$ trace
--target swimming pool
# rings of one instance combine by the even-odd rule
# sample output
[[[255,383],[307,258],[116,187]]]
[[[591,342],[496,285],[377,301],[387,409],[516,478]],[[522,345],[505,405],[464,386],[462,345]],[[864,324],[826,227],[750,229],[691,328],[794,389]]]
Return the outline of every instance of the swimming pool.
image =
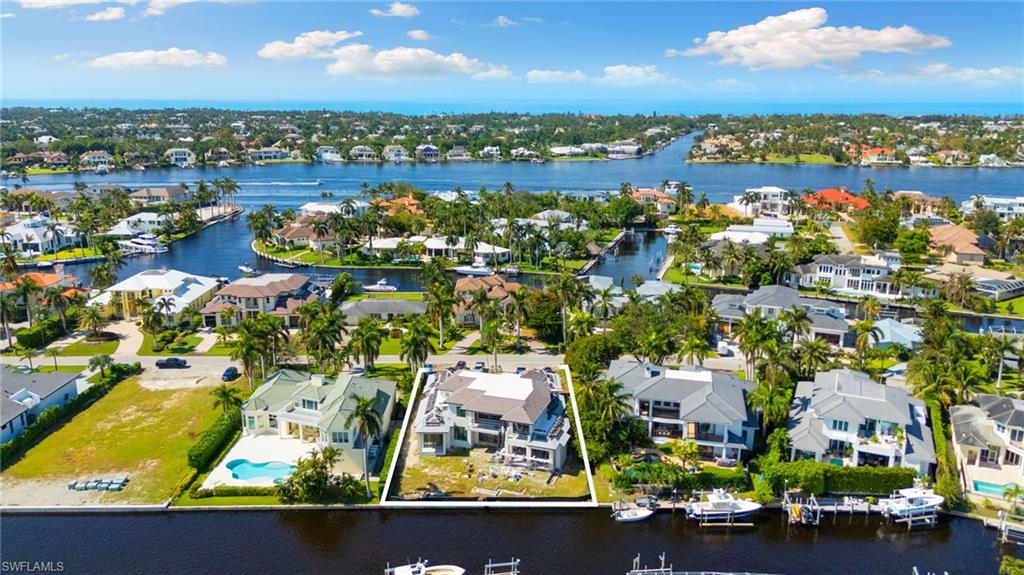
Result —
[[[1004,497],[1004,490],[1012,483],[1002,484],[996,484],[984,481],[974,480],[973,483],[973,492],[1000,497]]]
[[[226,466],[232,473],[232,477],[236,479],[248,480],[271,479],[275,483],[280,483],[295,471],[295,467],[289,464],[277,461],[261,462],[253,462],[246,459],[236,459],[227,463]]]

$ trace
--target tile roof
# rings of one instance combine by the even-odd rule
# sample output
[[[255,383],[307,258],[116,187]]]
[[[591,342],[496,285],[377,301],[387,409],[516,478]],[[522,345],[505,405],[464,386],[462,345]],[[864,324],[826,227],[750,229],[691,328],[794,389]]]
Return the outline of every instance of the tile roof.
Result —
[[[803,202],[817,207],[848,206],[855,210],[860,210],[868,207],[870,203],[867,199],[859,197],[847,191],[845,187],[838,188],[829,188],[820,190],[815,193],[803,197]]]

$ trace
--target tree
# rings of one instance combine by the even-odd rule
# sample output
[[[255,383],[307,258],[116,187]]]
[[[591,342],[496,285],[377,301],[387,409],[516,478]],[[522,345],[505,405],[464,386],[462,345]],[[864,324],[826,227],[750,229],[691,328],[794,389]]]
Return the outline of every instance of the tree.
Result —
[[[795,345],[800,338],[810,333],[812,322],[810,315],[806,308],[798,305],[794,305],[789,309],[782,310],[779,314],[779,320],[786,332],[791,335],[791,343]]]
[[[406,322],[406,330],[403,334],[400,341],[400,358],[409,364],[410,370],[414,373],[423,365],[430,354],[438,352],[431,339],[435,333],[424,315],[418,315]]]
[[[24,276],[14,281],[14,294],[24,304],[30,328],[33,325],[32,300],[40,290],[34,279],[29,276]]]
[[[214,398],[214,408],[220,407],[225,415],[233,410],[240,407],[243,403],[240,395],[240,391],[235,387],[223,383],[210,391]]]
[[[359,322],[356,328],[352,333],[349,343],[355,353],[356,357],[361,358],[365,367],[369,369],[373,367],[374,362],[379,355],[379,351],[383,341],[383,332],[382,327],[378,320],[371,317],[364,317]]]
[[[857,355],[857,359],[860,365],[865,366],[870,349],[873,345],[879,342],[882,336],[881,330],[876,326],[872,320],[866,319],[855,324],[853,327],[855,334],[855,348]]]
[[[340,272],[334,279],[332,283],[330,298],[332,304],[339,305],[349,297],[356,293],[357,287],[354,279],[352,275],[345,272]]]
[[[88,365],[91,370],[99,370],[101,377],[105,377],[107,368],[114,364],[112,357],[106,354],[91,356]]]
[[[824,340],[816,338],[801,340],[794,349],[795,360],[800,374],[806,378],[813,378],[815,374],[826,369],[832,362],[833,353],[828,343]]]
[[[452,315],[453,306],[458,303],[451,288],[446,282],[437,282],[430,285],[426,295],[427,307],[427,314],[431,320],[437,323],[439,335],[439,345],[443,350],[445,346],[445,334],[444,327]]]
[[[14,313],[16,313],[17,307],[14,297],[10,294],[6,293],[0,293],[0,325],[2,325],[8,343],[8,347],[13,347],[14,344],[10,324]]]
[[[1014,513],[1018,513],[1018,505],[1019,501],[1024,495],[1024,487],[1017,483],[1011,483],[1005,487],[1003,491],[1003,496],[1012,503]]]
[[[672,455],[680,459],[686,468],[699,468],[700,462],[700,452],[699,447],[693,439],[687,438],[673,440],[670,445]]]
[[[345,421],[345,428],[356,430],[357,438],[353,438],[353,444],[360,438],[363,443],[363,466],[367,498],[371,497],[370,479],[368,465],[368,453],[371,443],[371,439],[378,439],[383,425],[381,414],[378,410],[379,396],[364,398],[357,395],[352,398],[355,403]]]
[[[360,485],[351,476],[334,474],[332,470],[341,457],[341,453],[335,448],[327,446],[320,450],[314,449],[307,456],[298,458],[295,471],[278,487],[278,495],[283,503],[328,503],[354,497]]]
[[[87,329],[94,338],[98,337],[103,329],[108,325],[109,321],[101,308],[97,306],[86,305],[78,308],[77,316],[79,325]]]

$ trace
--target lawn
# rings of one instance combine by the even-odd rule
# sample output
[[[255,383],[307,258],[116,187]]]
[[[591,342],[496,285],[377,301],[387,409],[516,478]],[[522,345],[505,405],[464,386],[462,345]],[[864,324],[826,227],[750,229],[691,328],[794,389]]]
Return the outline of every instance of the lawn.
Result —
[[[199,344],[202,340],[199,336],[193,335],[186,336],[184,345],[180,345],[172,344],[166,347],[161,351],[157,352],[153,350],[154,340],[152,334],[144,334],[143,342],[138,351],[138,355],[143,356],[167,356],[187,354],[193,351]]]
[[[60,365],[56,366],[52,365],[41,365],[37,366],[36,371],[42,373],[62,372],[79,373],[86,370],[88,366],[82,365]]]
[[[201,355],[214,356],[230,356],[233,350],[228,346],[218,343],[213,346],[206,352]]]
[[[391,337],[387,337],[382,340],[380,351],[380,355],[399,355],[401,350],[400,345],[400,340]],[[438,353],[444,353],[452,349],[458,342],[457,338],[446,337],[445,347],[442,349],[439,344],[439,340],[436,336],[430,338]]]
[[[39,486],[38,494],[32,496],[34,504],[47,504],[46,493],[53,488],[64,497],[67,481],[80,478],[111,477],[121,473],[129,473],[131,479],[126,491],[100,494],[103,503],[160,503],[171,497],[176,488],[193,473],[187,463],[186,452],[197,438],[220,414],[214,409],[209,387],[161,390],[143,388],[135,377],[117,385],[106,395],[29,451],[23,458],[4,472],[4,479],[31,481]]]
[[[424,296],[424,292],[364,292],[349,297],[346,301],[360,301],[370,299],[408,300],[411,301],[422,301]]]
[[[1009,299],[1002,301],[996,303],[996,312],[1001,314],[1019,316],[1024,315],[1024,296],[1020,296],[1018,297]]]
[[[807,164],[840,165],[830,156],[822,154],[799,154],[799,163]],[[783,156],[772,154],[767,155],[767,163],[780,164],[793,164],[798,163],[796,156]]]
[[[120,341],[116,339],[109,341],[104,341],[92,343],[83,338],[59,350],[59,356],[81,356],[110,355],[116,352],[119,345]]]
[[[77,248],[70,248],[57,251],[56,257],[53,253],[47,253],[33,258],[37,261],[46,261],[63,260],[90,257],[102,257],[102,255],[92,248]]]

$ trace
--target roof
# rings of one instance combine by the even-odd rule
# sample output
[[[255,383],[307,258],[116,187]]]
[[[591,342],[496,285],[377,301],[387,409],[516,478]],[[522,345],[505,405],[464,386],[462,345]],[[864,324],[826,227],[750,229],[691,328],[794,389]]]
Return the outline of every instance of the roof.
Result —
[[[870,203],[867,199],[859,197],[847,191],[845,187],[838,188],[828,188],[820,190],[812,194],[803,197],[803,201],[808,204],[817,207],[848,206],[856,210],[860,210],[868,207]]]
[[[44,289],[55,285],[73,285],[77,280],[76,276],[68,275],[62,275],[54,273],[33,272],[29,272],[21,275],[13,281],[0,282],[0,292],[9,290],[15,288],[17,283],[30,279],[36,287]]]
[[[999,395],[989,394],[978,394],[976,398],[979,407],[985,411],[990,419],[1005,426],[1024,428],[1024,400]]]
[[[910,423],[911,416],[908,407],[912,404],[922,404],[920,400],[910,397],[905,390],[880,384],[872,380],[867,374],[847,369],[835,369],[816,374],[814,382],[799,382],[796,394],[796,402],[809,401],[809,408],[814,410],[819,418],[837,419],[852,422],[862,423],[866,419],[882,420],[905,425]]]
[[[269,273],[254,277],[243,277],[226,286],[217,292],[216,296],[230,296],[242,298],[255,298],[274,297],[291,293],[303,287],[310,282],[309,277],[299,274]]]
[[[427,305],[426,301],[421,301],[398,299],[368,298],[361,300],[344,302],[341,307],[346,316],[357,318],[375,314],[404,315],[420,315],[426,313]]]
[[[545,413],[552,401],[552,392],[544,372],[536,369],[532,369],[521,373],[490,373],[462,370],[446,378],[440,385],[439,390],[449,392],[446,403],[461,406],[468,411],[499,415],[502,421],[532,425]]]
[[[190,274],[176,270],[162,268],[143,271],[122,281],[107,289],[105,293],[155,291],[164,293],[152,299],[154,301],[168,297],[174,305],[170,313],[178,313],[183,310],[219,285],[216,279],[208,277]]]
[[[933,246],[949,245],[955,253],[962,254],[967,254],[984,255],[985,253],[978,245],[979,238],[974,232],[962,226],[955,224],[943,224],[929,228],[930,242]]]
[[[917,326],[906,324],[890,318],[877,320],[874,325],[879,331],[881,335],[876,346],[881,347],[885,347],[892,344],[899,344],[909,349],[913,348],[920,344],[923,340],[921,334],[921,328]]]
[[[77,380],[80,375],[76,372],[36,372],[22,373],[8,366],[1,366],[0,371],[0,413],[3,423],[7,423],[30,408],[10,398],[21,391],[26,390],[44,399],[61,389]]]
[[[179,197],[188,194],[188,190],[182,186],[168,186],[166,187],[155,187],[143,188],[131,193],[130,196],[137,199],[152,198],[158,198],[169,199]]]
[[[958,445],[975,447],[981,449],[986,449],[991,446],[1005,447],[1005,441],[995,431],[993,422],[989,418],[988,413],[982,408],[972,405],[958,405],[950,408],[950,419],[954,440]]]

